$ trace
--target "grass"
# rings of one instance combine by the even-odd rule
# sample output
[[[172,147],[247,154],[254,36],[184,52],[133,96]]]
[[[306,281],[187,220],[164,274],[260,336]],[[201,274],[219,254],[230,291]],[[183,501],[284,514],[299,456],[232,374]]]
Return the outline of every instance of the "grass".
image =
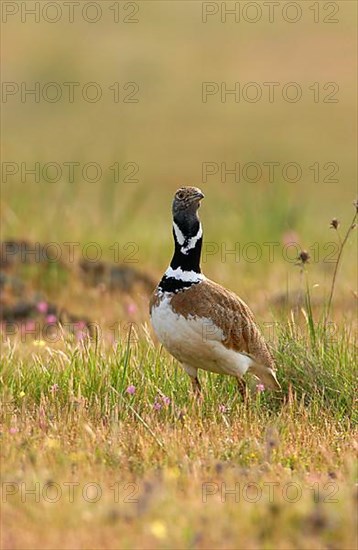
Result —
[[[356,423],[353,416],[355,389],[355,357],[350,335],[345,330],[329,343],[319,327],[314,339],[292,322],[279,329],[277,348],[278,375],[283,387],[282,394],[254,391],[254,381],[247,405],[241,402],[233,379],[202,373],[204,401],[199,403],[191,396],[188,378],[167,354],[143,334],[135,340],[120,341],[110,347],[104,343],[87,340],[78,345],[66,337],[54,347],[6,343],[3,349],[2,372],[2,431],[3,521],[8,527],[3,533],[3,547],[56,547],[61,539],[61,547],[132,548],[212,548],[353,548],[355,543],[354,509],[356,496],[354,491],[355,459],[352,439],[356,434]],[[47,532],[39,532],[37,525],[44,520],[49,527]],[[15,526],[20,521],[26,528],[26,535]],[[135,386],[134,394],[126,392],[129,386]]]
[[[134,385],[137,391],[130,397],[131,401],[124,401],[121,406],[122,412],[126,413],[125,403],[134,405],[140,414],[150,408],[159,392],[170,398],[176,407],[184,407],[188,400],[190,383],[179,367],[169,358],[164,350],[155,346],[143,330],[141,336],[129,333],[129,338],[109,347],[96,339],[86,338],[80,346],[73,342],[73,336],[65,336],[55,347],[47,346],[45,340],[34,340],[27,354],[23,356],[20,343],[8,341],[3,345],[2,382],[9,393],[10,402],[18,409],[25,401],[28,406],[39,406],[43,399],[48,400],[51,395],[54,399],[46,404],[46,408],[56,405],[63,407],[74,399],[84,399],[90,410],[90,414],[109,416],[113,408],[120,403],[128,386]],[[355,350],[351,334],[344,328],[328,342],[322,327],[316,326],[314,339],[293,321],[283,326],[279,325],[276,351],[279,368],[279,377],[283,386],[283,395],[293,391],[298,402],[304,399],[325,410],[336,418],[349,417],[353,410],[355,391]],[[221,402],[227,404],[228,395],[233,400],[232,407],[238,400],[235,380],[204,374],[207,396],[201,410],[208,408],[208,414],[215,414]],[[259,406],[279,409],[282,405],[282,398],[278,398],[276,393],[265,392],[255,397]],[[58,386],[52,396],[51,389],[54,385]]]
[[[83,548],[343,550],[356,548],[356,454],[357,448],[356,387],[356,234],[339,240],[329,227],[330,219],[351,220],[351,203],[356,191],[356,140],[352,116],[356,110],[356,2],[339,2],[338,24],[313,23],[309,2],[302,3],[303,19],[296,24],[287,24],[279,14],[275,23],[223,23],[217,17],[201,23],[201,2],[144,2],[140,3],[139,24],[114,24],[111,10],[103,8],[104,18],[98,23],[51,24],[12,17],[2,28],[3,81],[26,82],[99,82],[104,99],[94,105],[83,101],[48,103],[10,97],[3,109],[3,161],[29,165],[57,162],[64,170],[57,183],[16,174],[2,184],[0,201],[2,238],[28,239],[35,242],[77,243],[74,263],[64,251],[61,266],[19,266],[14,273],[25,285],[27,292],[98,324],[101,337],[77,341],[65,330],[53,344],[42,335],[1,333],[1,544],[4,549]],[[126,260],[126,243],[137,243],[136,266],[159,280],[172,254],[170,199],[179,185],[199,185],[207,196],[201,208],[205,242],[215,246],[203,264],[206,275],[238,293],[252,308],[275,354],[282,393],[258,392],[252,379],[247,405],[242,404],[232,379],[200,372],[204,396],[202,404],[192,399],[189,380],[175,361],[153,340],[148,324],[148,297],[142,290],[126,295],[87,286],[78,278],[78,261],[83,258],[83,247],[92,240],[100,245],[103,259],[114,264],[113,243],[118,242],[118,264]],[[236,82],[298,82],[304,91],[301,102],[221,102],[218,95],[203,104],[200,89],[205,81],[226,82],[228,89]],[[260,165],[264,176],[256,183],[218,173],[203,181],[203,162],[232,165],[253,162]],[[139,83],[139,104],[114,103],[107,89],[114,81]],[[338,104],[314,103],[310,86],[334,81],[339,85]],[[284,244],[291,236],[312,257],[305,267],[284,257]],[[91,161],[100,164],[104,177],[91,184],[83,179],[80,168]],[[282,165],[296,161],[302,169],[302,179],[294,184],[283,177]],[[241,250],[250,241],[262,250],[262,258],[255,263],[246,259]],[[138,165],[137,183],[125,183],[123,166],[130,161]],[[81,163],[73,182],[69,179],[64,162]],[[268,177],[267,162],[280,162],[272,182]],[[109,168],[117,161],[121,169],[118,184]],[[335,182],[328,178],[331,165],[338,167]],[[276,243],[273,258],[269,258],[267,243]],[[314,181],[312,166],[320,167],[318,181]],[[128,314],[128,305],[134,305],[135,313]]]
[[[207,274],[247,294],[264,332],[270,324],[269,339],[275,355],[282,393],[258,392],[254,379],[249,381],[250,391],[247,404],[241,402],[234,379],[200,373],[204,399],[200,404],[191,395],[190,382],[177,363],[153,340],[148,326],[147,297],[142,293],[129,297],[85,286],[76,276],[76,265],[20,266],[16,274],[40,295],[98,321],[98,332],[79,341],[67,331],[60,329],[60,337],[51,344],[40,331],[35,337],[21,332],[10,338],[2,327],[1,394],[2,548],[142,548],[323,549],[338,550],[356,548],[356,452],[357,448],[355,312],[352,277],[356,269],[350,253],[354,237],[349,234],[334,263],[316,262],[285,266],[279,260],[247,266],[211,258],[205,268]],[[285,205],[272,194],[269,212],[262,207],[261,231],[279,237]],[[285,275],[290,280],[286,292],[288,299],[294,289],[294,302],[278,309],[268,305],[267,297],[254,291],[261,288],[268,269],[272,274],[263,287],[274,297]],[[232,220],[221,226],[222,243]],[[125,313],[127,303],[136,305],[132,314]],[[151,251],[144,235],[142,250]],[[261,233],[248,224],[248,233]],[[244,233],[248,218],[241,224]],[[269,214],[274,208],[276,221]],[[218,215],[224,221],[224,209]],[[162,248],[169,254],[169,244]]]

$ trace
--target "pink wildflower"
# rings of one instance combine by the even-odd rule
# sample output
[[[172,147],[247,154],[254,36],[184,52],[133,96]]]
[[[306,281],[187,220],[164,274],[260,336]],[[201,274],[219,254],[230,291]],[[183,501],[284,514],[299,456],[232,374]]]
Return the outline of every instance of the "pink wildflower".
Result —
[[[45,314],[46,312],[47,314],[48,306],[47,302],[43,301],[37,303],[37,309],[39,312]]]
[[[22,326],[22,328],[24,332],[33,332],[36,330],[36,326],[37,324],[34,320],[30,319],[29,318]]]
[[[137,307],[135,303],[131,302],[131,303],[127,305],[127,313],[130,314],[135,314],[137,311]]]
[[[55,315],[51,314],[46,316],[46,321],[49,325],[50,324],[56,323],[57,319],[57,317]]]
[[[257,393],[261,393],[261,392],[265,391],[265,386],[261,383],[260,383],[256,385],[256,389]]]
[[[126,390],[126,394],[127,393],[131,395],[133,395],[135,393],[136,389],[134,385],[129,385]]]
[[[76,340],[79,342],[80,342],[85,338],[86,334],[84,331],[80,330],[77,330],[75,336],[76,336]]]

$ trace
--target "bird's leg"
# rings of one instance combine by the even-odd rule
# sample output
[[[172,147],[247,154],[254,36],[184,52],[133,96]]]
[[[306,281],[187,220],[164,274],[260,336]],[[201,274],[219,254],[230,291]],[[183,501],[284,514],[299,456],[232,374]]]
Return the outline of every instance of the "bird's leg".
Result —
[[[201,388],[201,386],[197,376],[193,377],[194,376],[189,377],[191,378],[192,385],[195,397],[202,397]]]
[[[198,369],[189,365],[185,363],[182,364],[182,365],[187,374],[190,376],[191,381],[194,395],[197,399],[202,397],[201,390],[201,386],[198,379],[197,372]]]
[[[241,378],[238,377],[237,380],[238,389],[244,403],[247,399],[247,389],[245,381]]]

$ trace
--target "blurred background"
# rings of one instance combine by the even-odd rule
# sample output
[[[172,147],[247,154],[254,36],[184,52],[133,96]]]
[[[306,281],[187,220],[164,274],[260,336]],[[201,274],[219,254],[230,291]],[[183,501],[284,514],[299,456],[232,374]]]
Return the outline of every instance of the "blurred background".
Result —
[[[303,282],[302,267],[295,262],[300,250],[307,250],[311,258],[306,266],[314,302],[319,308],[328,297],[338,247],[336,231],[330,227],[331,218],[339,218],[342,238],[353,216],[357,188],[356,91],[356,2],[347,0],[343,2],[300,2],[299,21],[283,1],[271,19],[262,1],[258,12],[246,2],[148,1],[94,3],[83,12],[83,3],[73,11],[73,22],[69,22],[69,8],[59,1],[57,9],[40,2],[40,11],[33,16],[11,1],[3,14],[2,63],[2,178],[1,203],[3,320],[32,319],[44,313],[54,321],[66,315],[78,324],[90,319],[109,324],[126,317],[146,321],[148,295],[166,268],[172,255],[171,202],[175,188],[186,184],[201,187],[206,196],[201,209],[206,244],[203,270],[207,276],[231,288],[251,304],[262,322],[300,303]],[[356,310],[356,235],[348,242],[336,291],[334,316],[354,317]],[[270,101],[268,83],[275,82],[274,97]],[[46,247],[46,243],[57,243],[62,252],[57,262],[58,246]],[[73,259],[69,252],[69,242],[75,243]],[[37,245],[37,256],[26,253]],[[267,163],[276,163],[273,175]],[[32,10],[34,2],[21,3]],[[302,97],[293,102],[297,89]],[[236,87],[237,94],[224,93]],[[35,88],[37,95],[24,93]],[[234,16],[225,13],[236,8]]]

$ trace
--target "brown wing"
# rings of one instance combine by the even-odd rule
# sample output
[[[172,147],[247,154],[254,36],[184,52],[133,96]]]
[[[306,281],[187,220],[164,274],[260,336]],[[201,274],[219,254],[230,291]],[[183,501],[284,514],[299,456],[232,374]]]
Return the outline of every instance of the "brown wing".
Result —
[[[238,352],[245,352],[251,356],[258,362],[273,370],[275,366],[272,356],[248,306],[232,292],[208,279],[199,284],[194,285],[187,290],[174,295],[171,302],[174,311],[186,317],[191,316],[206,317],[211,319],[216,326],[221,329],[224,335],[223,345]]]

